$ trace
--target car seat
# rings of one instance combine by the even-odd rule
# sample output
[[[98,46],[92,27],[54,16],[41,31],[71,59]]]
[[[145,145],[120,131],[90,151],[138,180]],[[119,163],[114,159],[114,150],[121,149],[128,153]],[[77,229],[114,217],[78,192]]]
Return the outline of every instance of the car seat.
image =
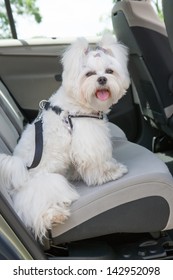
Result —
[[[172,18],[173,12],[173,1],[169,0],[164,0],[164,1],[162,0],[163,13],[164,19],[165,24],[168,36],[169,42],[173,53],[173,22]]]
[[[173,54],[170,47],[165,27],[163,23],[155,12],[150,0],[134,1],[136,0],[123,0],[117,2],[113,8],[112,15],[113,28],[118,39],[123,43],[128,46],[130,54],[129,66],[129,70],[132,80],[132,84],[136,90],[139,98],[139,102],[143,116],[148,120],[150,124],[160,130],[161,134],[165,134],[169,136],[173,137]]]
[[[116,159],[128,166],[128,174],[117,180],[105,184],[101,186],[88,187],[82,181],[75,184],[80,197],[71,207],[71,216],[64,224],[53,226],[51,233],[51,243],[58,244],[106,235],[113,233],[126,232],[136,233],[143,232],[151,232],[160,231],[173,228],[173,179],[165,164],[151,152],[145,148],[136,144],[129,142],[122,131],[114,125],[110,123],[110,128],[112,133],[113,149],[113,154]],[[23,128],[24,117],[23,116],[14,102],[4,84],[0,81],[0,153],[4,152],[11,153]],[[1,194],[7,198],[11,205],[13,204],[4,186],[0,186]]]

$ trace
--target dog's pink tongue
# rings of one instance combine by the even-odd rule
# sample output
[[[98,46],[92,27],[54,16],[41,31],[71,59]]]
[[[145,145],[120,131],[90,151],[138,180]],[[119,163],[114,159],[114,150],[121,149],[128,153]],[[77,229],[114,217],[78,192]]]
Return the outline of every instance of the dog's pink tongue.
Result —
[[[99,100],[104,101],[108,99],[110,95],[109,91],[108,90],[100,89],[102,90],[98,90],[96,93],[96,96]]]

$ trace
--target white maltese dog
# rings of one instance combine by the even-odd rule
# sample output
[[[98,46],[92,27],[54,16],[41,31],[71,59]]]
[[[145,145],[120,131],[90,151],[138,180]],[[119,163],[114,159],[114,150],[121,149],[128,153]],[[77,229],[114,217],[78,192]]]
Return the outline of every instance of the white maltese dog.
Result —
[[[78,199],[78,195],[75,189],[69,182],[82,179],[88,186],[93,185],[99,185],[119,178],[127,172],[127,168],[112,158],[112,148],[108,124],[105,114],[109,112],[109,108],[119,100],[125,93],[129,85],[129,76],[127,68],[127,49],[114,38],[110,35],[105,35],[96,49],[90,49],[87,40],[83,38],[77,39],[65,52],[62,59],[64,69],[62,74],[63,80],[62,85],[56,93],[47,101],[42,101],[40,106],[41,110],[39,115],[33,123],[27,125],[16,147],[12,156],[0,154],[0,182],[1,188],[5,187],[10,194],[14,204],[14,208],[26,226],[34,232],[35,236],[41,240],[52,224],[58,223],[62,223],[70,216],[69,207],[72,202]]]

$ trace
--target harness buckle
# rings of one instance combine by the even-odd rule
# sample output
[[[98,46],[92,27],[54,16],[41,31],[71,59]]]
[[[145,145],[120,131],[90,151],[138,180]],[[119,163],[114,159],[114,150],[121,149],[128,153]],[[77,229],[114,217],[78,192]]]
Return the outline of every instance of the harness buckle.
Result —
[[[43,110],[45,107],[48,101],[46,100],[41,100],[39,103],[39,109]]]
[[[41,100],[39,103],[39,108],[37,118],[36,116],[35,122],[36,122],[40,120],[41,120],[42,116],[42,112],[46,105],[48,101],[46,100]]]

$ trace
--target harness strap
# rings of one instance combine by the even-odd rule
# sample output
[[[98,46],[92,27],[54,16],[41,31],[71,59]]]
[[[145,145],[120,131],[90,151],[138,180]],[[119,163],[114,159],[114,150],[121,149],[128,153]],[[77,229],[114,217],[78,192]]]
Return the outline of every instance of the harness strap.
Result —
[[[63,110],[59,107],[57,106],[53,106],[49,103],[51,102],[46,101],[48,102],[45,102],[44,109],[46,110],[51,109],[58,115],[60,115]]]
[[[35,127],[35,152],[33,161],[30,167],[28,167],[28,170],[32,168],[34,168],[39,165],[39,164],[41,160],[43,149],[43,134],[42,121],[41,119],[34,123]]]
[[[37,118],[37,121],[34,123],[35,127],[35,152],[33,161],[30,167],[28,167],[28,170],[34,168],[38,166],[41,160],[42,155],[43,151],[43,133],[42,120],[41,113],[43,109],[47,110],[51,109],[52,110],[58,115],[60,115],[63,110],[60,107],[56,106],[52,106],[49,101],[43,100],[41,104],[40,103],[40,108],[41,110]],[[98,114],[94,115],[76,115],[68,114],[68,115],[67,119],[70,126],[71,132],[73,128],[72,118],[91,118],[100,119],[102,120],[104,116],[103,117],[103,112],[99,112]]]
[[[103,118],[104,117],[102,112],[100,112],[96,115],[73,115],[69,114],[68,116],[68,120],[70,125],[71,131],[73,128],[72,118],[93,118],[102,120]]]
[[[72,132],[73,127],[72,118],[90,118],[101,119],[102,121],[103,117],[104,119],[103,112],[100,111],[99,113],[90,115],[81,114],[79,115],[68,114],[67,119],[67,123],[68,121],[71,130]],[[60,115],[63,110],[60,107],[56,106],[52,106],[49,101],[45,102],[44,109],[49,110],[47,109],[52,109],[56,114]]]

